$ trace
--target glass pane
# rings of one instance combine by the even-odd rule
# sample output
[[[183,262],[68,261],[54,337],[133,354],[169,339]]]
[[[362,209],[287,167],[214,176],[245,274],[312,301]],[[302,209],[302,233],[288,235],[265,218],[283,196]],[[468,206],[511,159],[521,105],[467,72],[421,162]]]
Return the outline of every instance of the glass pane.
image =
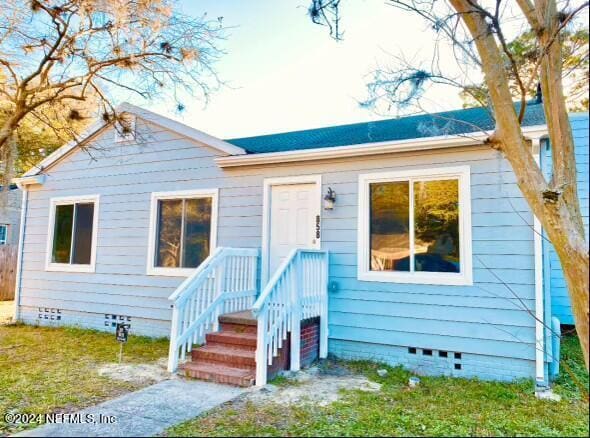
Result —
[[[85,203],[83,204],[76,204],[76,209],[74,233],[74,240],[72,262],[74,264],[90,264],[91,260],[92,240],[93,223],[94,203]]]
[[[371,199],[370,214],[370,270],[375,271],[410,271],[409,216],[409,181],[377,183],[370,184],[370,195]]]
[[[438,181],[430,181],[414,182],[415,256],[415,271],[442,272],[460,272],[459,227],[459,211],[458,180],[442,180]]]
[[[182,210],[183,200],[162,200],[158,202],[158,227],[156,257],[156,266],[161,267],[179,267],[180,265],[182,214]]]
[[[187,268],[197,267],[209,254],[210,242],[211,220],[211,198],[199,198],[197,199],[189,199],[185,200],[185,223],[183,253],[183,263],[182,267]]]
[[[0,244],[5,244],[7,239],[7,226],[5,225],[0,225]]]
[[[74,204],[68,205],[57,205],[55,211],[55,219],[53,243],[52,262],[55,263],[69,263],[70,261],[71,241],[74,209]]]

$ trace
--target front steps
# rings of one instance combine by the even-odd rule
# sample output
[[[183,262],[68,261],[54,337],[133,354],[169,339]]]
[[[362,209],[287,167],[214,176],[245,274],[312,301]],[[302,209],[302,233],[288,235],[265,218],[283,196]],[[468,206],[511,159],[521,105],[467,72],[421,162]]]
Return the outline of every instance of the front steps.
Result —
[[[206,345],[194,348],[191,353],[191,360],[183,364],[178,368],[188,377],[220,383],[246,387],[254,385],[256,370],[256,365],[255,361],[257,322],[250,311],[244,311],[219,316],[220,331],[206,334]]]

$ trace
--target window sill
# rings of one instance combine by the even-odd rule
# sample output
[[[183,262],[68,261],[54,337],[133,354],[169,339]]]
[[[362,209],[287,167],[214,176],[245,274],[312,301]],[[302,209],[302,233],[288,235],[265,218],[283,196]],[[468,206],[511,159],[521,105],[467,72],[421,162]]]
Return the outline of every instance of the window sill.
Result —
[[[95,273],[95,266],[93,265],[60,264],[56,263],[53,263],[47,265],[45,270],[55,272],[64,272],[87,273]]]
[[[415,284],[436,285],[473,286],[473,281],[471,275],[463,274],[452,274],[452,275],[441,273],[435,275],[429,274],[402,273],[382,272],[372,271],[370,272],[359,272],[357,276],[358,280],[363,281],[390,283]]]
[[[189,277],[194,273],[197,268],[166,268],[152,267],[148,267],[146,274],[148,275],[157,276],[183,277]]]

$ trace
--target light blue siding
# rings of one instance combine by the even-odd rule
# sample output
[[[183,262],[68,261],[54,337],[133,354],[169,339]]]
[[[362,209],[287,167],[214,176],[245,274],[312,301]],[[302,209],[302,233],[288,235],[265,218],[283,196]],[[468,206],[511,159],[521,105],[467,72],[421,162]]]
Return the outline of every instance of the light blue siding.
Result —
[[[535,355],[534,321],[534,267],[532,217],[517,187],[510,166],[499,153],[484,146],[304,162],[222,169],[212,161],[220,153],[181,136],[138,121],[138,128],[148,132],[142,144],[112,144],[112,131],[102,135],[100,150],[93,151],[94,161],[84,152],[73,153],[48,171],[46,183],[30,192],[24,247],[21,311],[25,321],[45,323],[45,309],[60,309],[64,318],[59,322],[105,329],[108,315],[130,316],[133,332],[168,336],[171,313],[167,298],[183,278],[146,275],[150,198],[151,192],[219,188],[218,246],[262,247],[263,183],[265,178],[318,174],[322,175],[322,194],[331,186],[338,195],[334,210],[322,212],[321,248],[330,251],[330,280],[338,286],[329,299],[329,352],[343,357],[377,359],[411,366],[424,372],[506,379],[533,376]],[[358,180],[362,173],[467,165],[471,167],[473,286],[443,286],[359,281],[357,277]],[[48,272],[44,270],[50,197],[99,193],[98,240],[95,273]],[[438,350],[450,353],[444,360],[437,356]],[[422,349],[433,349],[433,357],[422,354]],[[408,347],[418,348],[418,355],[409,355]],[[461,355],[461,360],[455,360],[453,352]]]
[[[578,192],[580,200],[580,205],[585,225],[586,237],[589,232],[589,179],[590,175],[589,160],[589,122],[588,113],[570,115],[570,119],[574,138],[576,159]],[[543,246],[544,254],[545,286],[550,294],[552,315],[558,318],[562,324],[574,324],[574,320],[566,284],[558,256],[550,243],[544,242]],[[551,148],[547,142],[543,147],[541,158],[543,171],[548,179],[551,175]]]

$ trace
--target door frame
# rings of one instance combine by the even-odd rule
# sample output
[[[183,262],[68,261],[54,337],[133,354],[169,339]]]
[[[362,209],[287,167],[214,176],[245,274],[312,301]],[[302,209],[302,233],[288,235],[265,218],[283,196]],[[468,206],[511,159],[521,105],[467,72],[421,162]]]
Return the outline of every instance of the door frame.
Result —
[[[315,216],[320,215],[320,238],[317,239],[317,247],[321,249],[321,233],[322,219],[321,215],[322,211],[322,204],[321,200],[322,188],[322,174],[313,174],[311,175],[305,175],[270,178],[265,178],[263,182],[263,205],[262,228],[261,274],[261,291],[265,287],[269,279],[270,247],[270,228],[271,206],[271,190],[273,186],[304,184],[315,184],[316,212]]]

